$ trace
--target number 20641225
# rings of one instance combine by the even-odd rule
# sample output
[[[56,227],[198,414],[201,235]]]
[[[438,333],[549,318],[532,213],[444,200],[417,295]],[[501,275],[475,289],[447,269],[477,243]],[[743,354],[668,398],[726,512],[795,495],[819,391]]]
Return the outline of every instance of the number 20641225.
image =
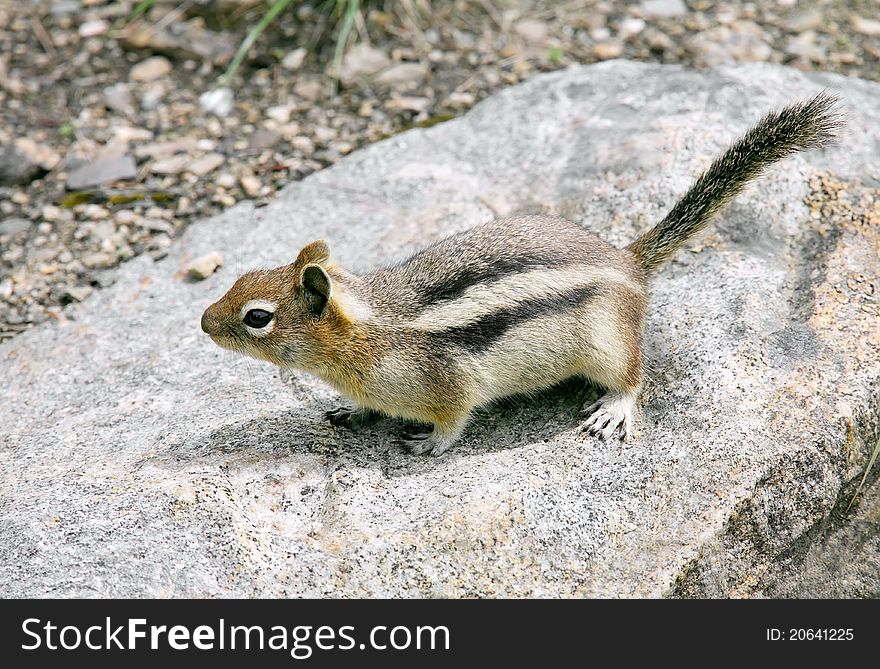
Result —
[[[849,641],[854,639],[853,628],[793,628],[787,629],[769,628],[765,631],[767,640],[776,641],[810,641],[814,640],[835,641]]]

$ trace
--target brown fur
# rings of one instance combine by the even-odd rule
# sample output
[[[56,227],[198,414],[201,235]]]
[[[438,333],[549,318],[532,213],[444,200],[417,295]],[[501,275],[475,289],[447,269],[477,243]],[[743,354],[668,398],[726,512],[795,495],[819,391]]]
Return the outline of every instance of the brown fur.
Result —
[[[642,384],[641,338],[646,313],[648,280],[688,237],[702,229],[713,215],[767,165],[793,152],[830,141],[837,124],[831,96],[818,97],[768,116],[714,163],[662,221],[626,249],[616,249],[568,220],[550,216],[520,216],[492,221],[443,239],[399,263],[359,276],[349,274],[332,262],[328,245],[322,239],[306,245],[290,265],[247,273],[202,316],[202,327],[217,344],[283,366],[299,368],[320,376],[357,403],[359,411],[338,410],[329,414],[336,423],[354,425],[367,409],[435,425],[434,433],[426,440],[414,442],[413,452],[442,453],[459,437],[473,409],[509,394],[534,392],[574,374],[602,383],[609,391],[587,411],[583,427],[606,438],[629,435],[636,398]],[[251,320],[251,311],[260,318],[272,315],[270,323]]]

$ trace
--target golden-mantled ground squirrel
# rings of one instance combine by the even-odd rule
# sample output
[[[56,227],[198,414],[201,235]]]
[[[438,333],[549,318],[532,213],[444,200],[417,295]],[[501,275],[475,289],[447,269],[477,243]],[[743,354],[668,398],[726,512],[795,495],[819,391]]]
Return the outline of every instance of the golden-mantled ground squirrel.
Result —
[[[641,343],[649,280],[659,267],[767,166],[795,152],[829,143],[841,122],[834,109],[836,98],[825,93],[767,116],[711,164],[661,222],[625,249],[616,249],[570,221],[555,216],[533,215],[498,219],[447,237],[399,263],[357,277],[332,262],[325,241],[310,242],[288,266],[245,273],[201,318],[201,328],[219,345],[281,366],[298,368],[316,375],[356,402],[354,408],[340,408],[325,415],[334,425],[359,426],[381,413],[434,425],[433,432],[407,436],[411,452],[441,454],[459,438],[475,408],[503,397],[537,391],[572,376],[585,377],[606,387],[607,393],[586,409],[582,428],[605,439],[629,436],[642,379]]]

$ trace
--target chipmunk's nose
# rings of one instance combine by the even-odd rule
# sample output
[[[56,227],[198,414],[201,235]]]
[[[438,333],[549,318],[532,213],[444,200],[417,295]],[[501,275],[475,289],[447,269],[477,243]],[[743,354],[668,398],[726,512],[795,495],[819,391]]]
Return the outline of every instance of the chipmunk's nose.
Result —
[[[208,307],[201,316],[201,328],[203,332],[210,335],[216,332],[217,327],[217,323],[216,319],[212,313],[212,307]]]

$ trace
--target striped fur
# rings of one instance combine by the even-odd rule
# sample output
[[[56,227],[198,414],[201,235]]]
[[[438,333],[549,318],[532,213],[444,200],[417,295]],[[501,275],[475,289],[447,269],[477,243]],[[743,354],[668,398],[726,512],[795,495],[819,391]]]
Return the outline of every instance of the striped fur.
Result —
[[[419,299],[423,306],[427,307],[443,302],[448,303],[458,299],[475,287],[494,282],[505,276],[519,276],[532,270],[554,267],[559,263],[553,257],[527,256],[520,258],[503,257],[486,259],[485,262],[473,267],[458,267],[458,271],[452,274],[444,284],[424,284],[419,287]],[[409,262],[407,266],[412,267],[413,263],[425,259],[418,256]]]
[[[442,328],[430,331],[430,340],[440,348],[457,346],[470,352],[484,352],[510,331],[519,326],[540,318],[569,313],[579,306],[596,297],[600,289],[598,285],[590,285],[566,290],[560,293],[525,298],[514,305],[497,308],[463,323],[446,325]]]
[[[560,303],[564,308],[566,302],[561,295],[584,288],[621,283],[636,291],[640,289],[636,281],[611,267],[590,267],[583,264],[544,270],[535,270],[494,277],[483,282],[468,286],[454,299],[447,299],[425,304],[423,309],[412,321],[412,326],[432,331],[441,330],[451,326],[464,326],[475,320],[502,313],[520,314],[519,318],[529,317],[532,311],[548,312],[539,305],[547,303]],[[551,308],[550,313],[556,310]]]
[[[793,152],[829,141],[838,122],[832,114],[833,97],[820,96],[767,117],[712,165],[663,221],[626,249],[616,249],[568,220],[551,216],[519,216],[492,221],[445,238],[400,262],[362,276],[349,275],[332,261],[325,241],[309,243],[290,266],[247,273],[202,316],[202,327],[219,345],[284,366],[296,367],[318,375],[355,401],[355,409],[330,411],[326,418],[339,425],[367,424],[377,412],[435,425],[431,435],[414,435],[410,446],[413,453],[442,453],[458,439],[475,408],[502,397],[538,391],[571,376],[582,376],[607,387],[608,393],[587,409],[583,428],[606,438],[629,435],[642,378],[641,345],[649,276],[690,236],[705,226],[711,216],[769,164]],[[248,303],[274,310],[271,326],[256,333],[241,323]]]

